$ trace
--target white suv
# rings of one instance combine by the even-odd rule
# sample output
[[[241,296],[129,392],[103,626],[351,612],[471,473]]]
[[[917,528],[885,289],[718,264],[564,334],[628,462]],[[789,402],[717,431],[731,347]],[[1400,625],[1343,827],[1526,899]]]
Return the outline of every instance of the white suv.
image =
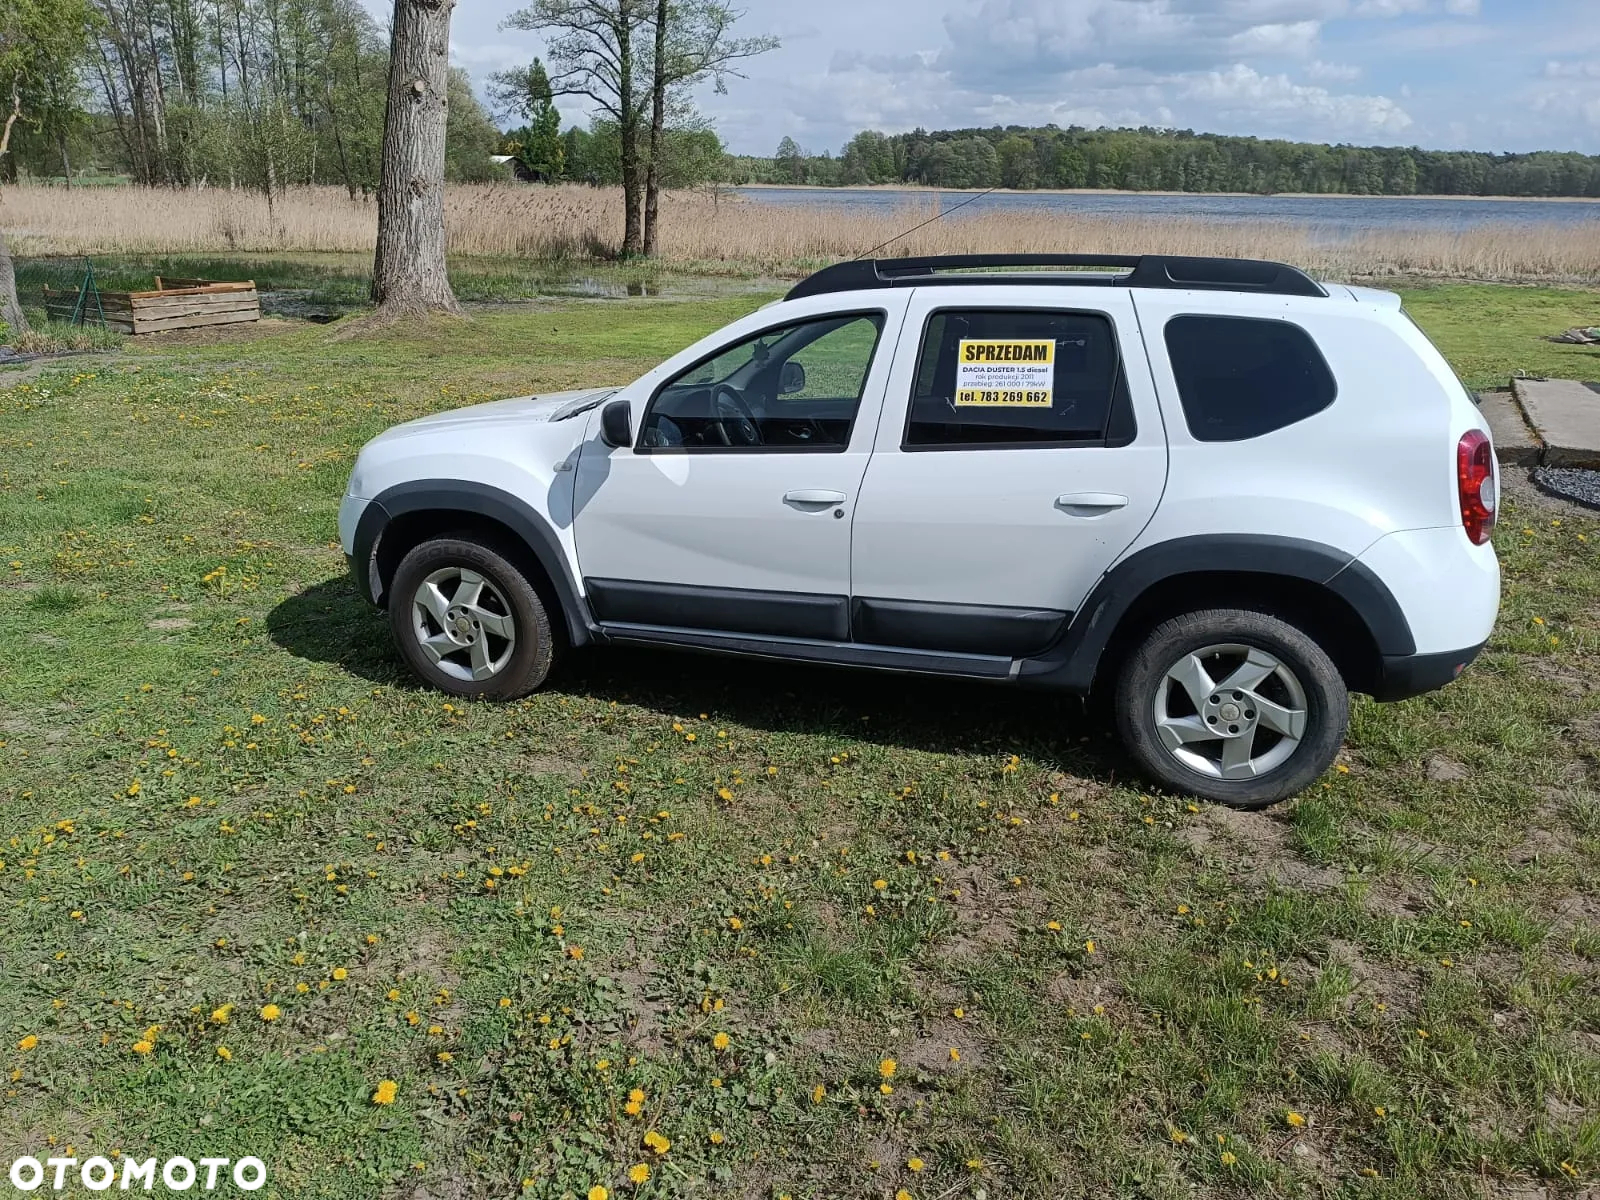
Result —
[[[589,643],[645,644],[1111,694],[1122,738],[1144,771],[1169,787],[1240,807],[1268,805],[1305,788],[1334,762],[1347,724],[1347,689],[1396,700],[1446,685],[1488,640],[1499,605],[1499,567],[1489,540],[1498,501],[1498,470],[1486,423],[1450,368],[1389,293],[1320,283],[1285,265],[1231,260],[1015,255],[852,262],[827,269],[623,388],[503,401],[408,422],[373,440],[359,455],[340,514],[341,538],[363,592],[387,611],[401,652],[423,680],[454,695],[508,700],[540,687],[560,651]]]

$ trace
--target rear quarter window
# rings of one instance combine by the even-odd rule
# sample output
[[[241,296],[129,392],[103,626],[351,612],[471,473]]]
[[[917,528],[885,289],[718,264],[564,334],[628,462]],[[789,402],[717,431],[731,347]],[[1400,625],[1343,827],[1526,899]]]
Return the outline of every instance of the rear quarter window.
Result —
[[[1331,406],[1337,395],[1337,382],[1310,333],[1288,320],[1188,315],[1169,320],[1165,330],[1166,345],[1189,432],[1199,442],[1228,442],[1255,438],[1306,419]]]

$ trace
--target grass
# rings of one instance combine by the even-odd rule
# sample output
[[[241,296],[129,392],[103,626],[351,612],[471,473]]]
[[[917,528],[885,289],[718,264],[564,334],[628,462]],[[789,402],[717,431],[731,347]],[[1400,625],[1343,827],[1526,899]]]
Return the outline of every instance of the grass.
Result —
[[[841,211],[831,204],[777,205],[678,191],[663,196],[660,258],[675,269],[716,274],[800,273],[827,262],[866,254],[892,240],[897,255],[996,252],[1156,253],[1271,258],[1335,276],[1427,275],[1460,278],[1594,281],[1600,274],[1600,223],[1500,224],[1467,230],[1373,230],[1349,238],[1309,224],[1225,222],[1196,217],[1100,217],[1044,210],[1010,211],[982,207],[934,223],[939,201],[920,194],[897,210]],[[329,187],[291,189],[270,206],[260,194],[222,189],[64,189],[24,185],[7,190],[7,210],[17,254],[116,254],[371,253],[375,241],[376,205]],[[451,254],[467,258],[571,264],[611,260],[618,253],[622,223],[620,189],[453,184],[446,192],[447,239]]]
[[[278,1196],[711,1196],[1475,1196],[1576,1195],[1600,1175],[1600,801],[1600,524],[1513,488],[1498,541],[1506,570],[1506,606],[1491,650],[1457,686],[1396,707],[1359,702],[1341,767],[1300,799],[1262,816],[1205,809],[1140,788],[1098,721],[1054,695],[637,653],[575,657],[548,690],[515,706],[457,705],[411,684],[380,620],[351,591],[334,538],[335,506],[356,448],[396,420],[505,394],[627,380],[761,298],[548,303],[334,342],[325,329],[271,322],[239,337],[165,339],[0,382],[0,793],[0,1162],[29,1153],[261,1156]],[[1592,359],[1553,356],[1527,332],[1584,303],[1524,289],[1438,289],[1410,303],[1468,374],[1489,379],[1533,363],[1593,376]]]

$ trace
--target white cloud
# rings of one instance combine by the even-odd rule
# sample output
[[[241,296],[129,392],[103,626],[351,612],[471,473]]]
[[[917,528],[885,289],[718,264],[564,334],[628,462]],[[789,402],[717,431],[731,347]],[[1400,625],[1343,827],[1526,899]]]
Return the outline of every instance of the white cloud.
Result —
[[[1362,67],[1352,65],[1326,62],[1319,59],[1312,62],[1307,66],[1306,70],[1309,77],[1320,82],[1347,83],[1355,81],[1363,75]]]
[[[1476,16],[1480,14],[1481,8],[1481,0],[1445,0],[1444,11],[1449,14],[1460,16]]]
[[[1226,70],[1206,72],[1186,82],[1178,93],[1183,99],[1205,103],[1224,114],[1252,113],[1259,119],[1313,124],[1320,129],[1355,135],[1398,134],[1413,124],[1411,116],[1392,100],[1385,96],[1337,95],[1319,87],[1295,84],[1285,75],[1264,75],[1244,64],[1235,64]]]
[[[1284,55],[1302,56],[1310,52],[1317,42],[1321,26],[1317,21],[1302,21],[1290,24],[1264,24],[1251,27],[1229,38],[1227,44],[1229,51],[1245,57]]]

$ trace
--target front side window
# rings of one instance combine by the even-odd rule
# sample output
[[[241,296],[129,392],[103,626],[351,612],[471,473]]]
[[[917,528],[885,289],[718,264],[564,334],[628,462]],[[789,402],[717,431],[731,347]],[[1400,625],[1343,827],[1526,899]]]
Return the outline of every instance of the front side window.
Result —
[[[848,445],[885,318],[881,312],[817,318],[764,331],[708,357],[667,383],[657,392],[641,425],[640,450],[726,451],[781,450],[843,451]]]
[[[1337,383],[1311,335],[1298,325],[1277,319],[1188,315],[1173,318],[1166,326],[1165,340],[1190,434],[1200,442],[1239,441],[1261,436],[1305,419],[1329,407],[1337,396]]]
[[[1131,404],[1112,324],[1105,315],[1047,310],[966,310],[934,312],[925,328],[904,443],[906,448],[1014,447],[1124,443],[1132,438]]]

